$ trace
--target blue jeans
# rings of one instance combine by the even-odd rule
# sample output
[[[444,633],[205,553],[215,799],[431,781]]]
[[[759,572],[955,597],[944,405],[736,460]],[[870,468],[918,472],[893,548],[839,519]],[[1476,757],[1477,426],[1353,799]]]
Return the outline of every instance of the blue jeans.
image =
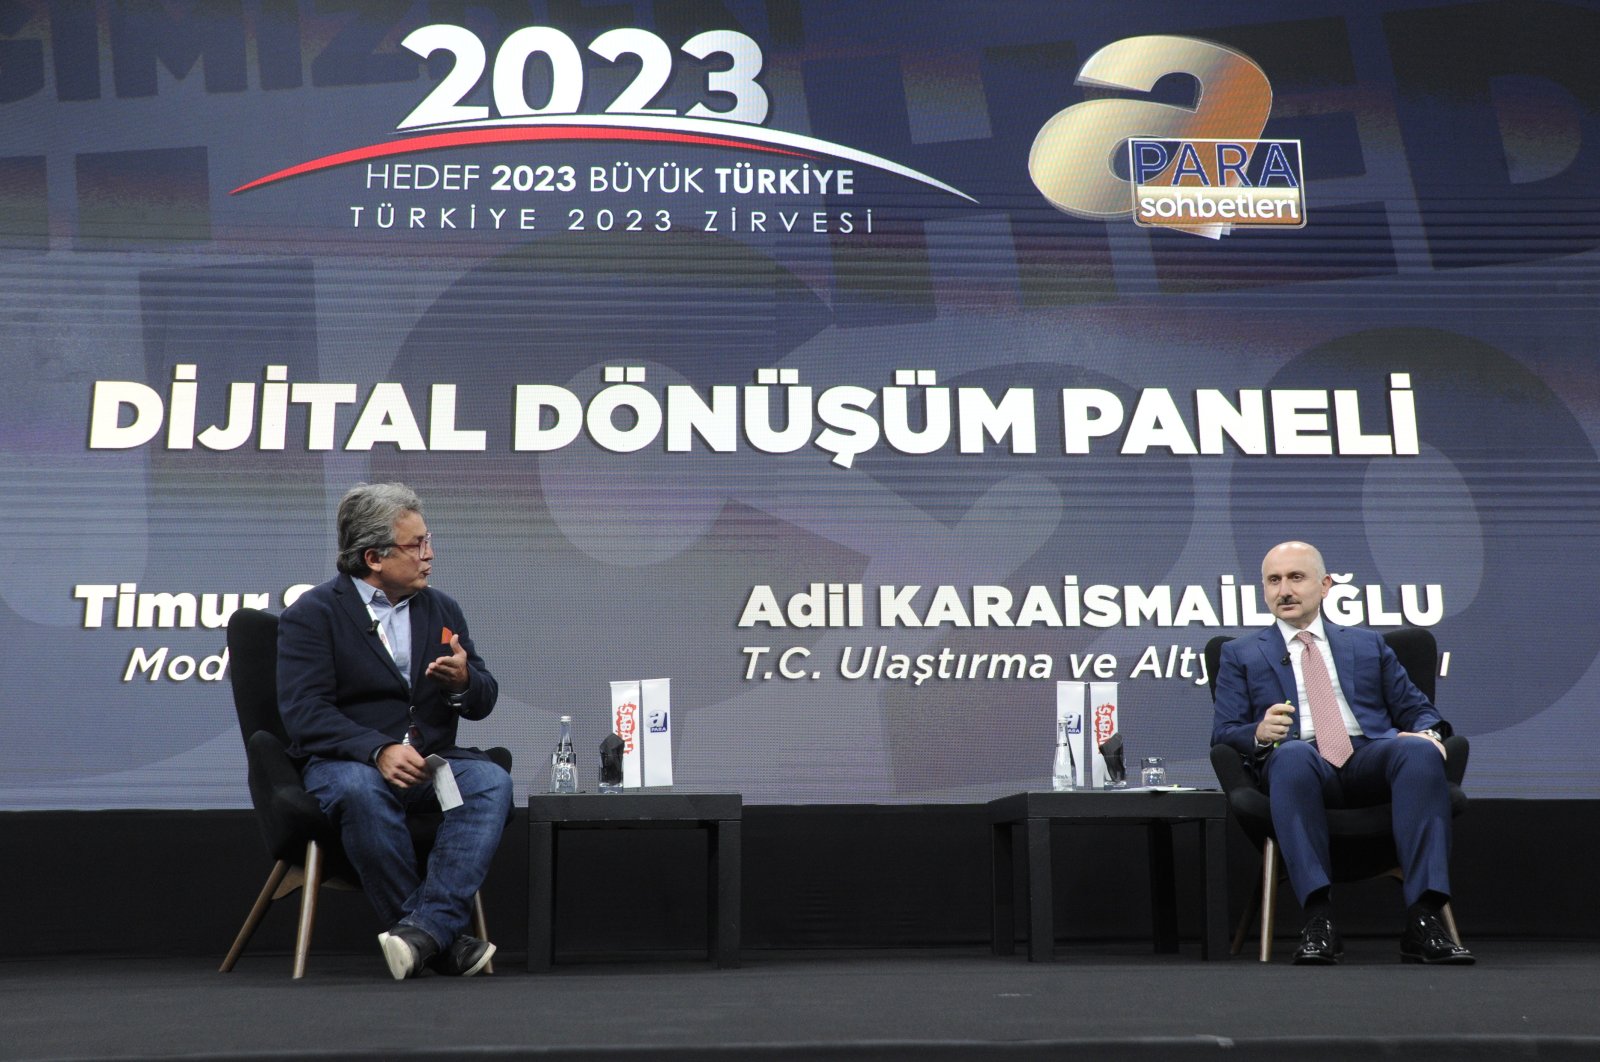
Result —
[[[406,823],[407,809],[425,805],[437,807],[431,781],[400,790],[385,781],[375,766],[355,761],[314,757],[303,771],[304,784],[339,831],[346,852],[368,898],[385,926],[407,924],[424,931],[445,949],[469,923],[472,901],[482,884],[499,842],[513,796],[510,776],[496,764],[486,760],[448,757],[464,804],[444,814],[424,875],[419,877],[415,849]]]

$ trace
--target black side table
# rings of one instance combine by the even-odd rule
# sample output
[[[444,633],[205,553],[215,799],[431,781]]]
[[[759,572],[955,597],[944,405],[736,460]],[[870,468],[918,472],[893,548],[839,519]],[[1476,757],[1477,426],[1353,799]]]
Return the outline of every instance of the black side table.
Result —
[[[1050,830],[1054,823],[1085,824],[1125,823],[1147,826],[1155,945],[1158,951],[1178,952],[1176,901],[1171,828],[1174,824],[1195,823],[1201,833],[1200,876],[1204,917],[1202,959],[1221,959],[1227,954],[1228,927],[1225,835],[1227,803],[1222,792],[1144,790],[1122,791],[1025,792],[991,801],[988,806],[992,830],[993,882],[992,952],[998,955],[1014,953],[1013,868],[1014,831],[1024,829],[1025,887],[1030,962],[1053,961],[1054,936]]]
[[[698,828],[707,830],[708,870],[708,957],[720,968],[739,966],[742,795],[738,794],[695,794],[664,792],[626,792],[616,794],[534,795],[529,797],[529,867],[528,968],[535,972],[548,972],[553,961],[555,886],[559,850],[558,831],[574,829],[627,829]]]

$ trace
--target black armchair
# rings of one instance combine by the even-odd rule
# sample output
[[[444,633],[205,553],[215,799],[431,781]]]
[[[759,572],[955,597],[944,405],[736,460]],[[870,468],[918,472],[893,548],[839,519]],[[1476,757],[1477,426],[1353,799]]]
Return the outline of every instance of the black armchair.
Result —
[[[320,887],[359,889],[358,878],[345,855],[336,830],[301,782],[300,765],[288,753],[289,740],[279,713],[276,686],[278,619],[274,614],[243,608],[231,615],[227,630],[230,675],[236,711],[247,752],[248,782],[252,803],[274,866],[219,970],[230,972],[272,903],[299,888],[303,890],[295,946],[292,977],[304,977]],[[426,858],[443,813],[422,811],[407,817],[420,862]],[[487,940],[481,897],[474,897],[473,934]],[[509,772],[513,758],[507,749],[488,749],[489,757]]]
[[[1260,962],[1270,961],[1280,864],[1267,795],[1257,784],[1238,751],[1224,744],[1211,747],[1210,759],[1235,817],[1252,843],[1262,854],[1261,874],[1232,941],[1231,954],[1240,953],[1253,908],[1259,900]],[[1335,880],[1343,882],[1386,876],[1403,880],[1394,845],[1391,804],[1328,810],[1328,823]],[[1434,701],[1438,653],[1436,639],[1424,628],[1400,628],[1382,635],[1416,686]],[[1468,739],[1454,734],[1444,741],[1453,816],[1459,816],[1468,803],[1461,787],[1470,751]],[[1222,645],[1231,639],[1218,635],[1205,646],[1205,658],[1213,700]],[[1446,927],[1459,945],[1460,937],[1450,905],[1442,911]]]

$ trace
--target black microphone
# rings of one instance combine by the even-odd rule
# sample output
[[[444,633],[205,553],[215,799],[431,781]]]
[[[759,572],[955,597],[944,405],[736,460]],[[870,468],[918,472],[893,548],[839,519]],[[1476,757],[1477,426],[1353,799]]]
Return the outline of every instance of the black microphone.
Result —
[[[1286,666],[1291,664],[1290,653],[1286,650],[1280,664]]]
[[[369,634],[375,634],[379,632],[380,626],[380,622],[377,618],[373,618],[367,632]]]

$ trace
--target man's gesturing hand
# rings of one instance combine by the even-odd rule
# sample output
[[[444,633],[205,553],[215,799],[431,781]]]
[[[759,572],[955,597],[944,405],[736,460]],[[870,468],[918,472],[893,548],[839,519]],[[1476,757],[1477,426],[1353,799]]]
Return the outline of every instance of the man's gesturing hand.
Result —
[[[451,652],[430,662],[426,670],[426,675],[447,689],[454,691],[465,690],[468,684],[467,654],[462,646],[459,635],[452,634],[449,643]]]
[[[1274,744],[1287,738],[1289,734],[1295,709],[1293,705],[1288,703],[1281,703],[1270,706],[1264,717],[1258,725],[1255,734],[1257,743],[1264,745]]]

